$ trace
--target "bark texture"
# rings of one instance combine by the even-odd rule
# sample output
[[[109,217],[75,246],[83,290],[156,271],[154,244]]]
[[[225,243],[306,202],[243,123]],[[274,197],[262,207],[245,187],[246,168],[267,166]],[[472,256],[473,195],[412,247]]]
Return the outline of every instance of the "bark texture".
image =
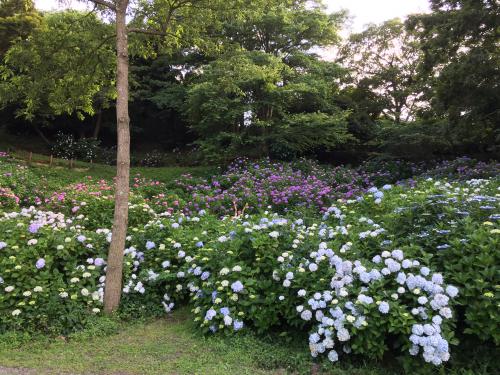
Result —
[[[122,275],[125,241],[128,222],[129,178],[130,168],[130,137],[128,103],[129,94],[128,71],[128,41],[126,25],[126,13],[128,5],[128,0],[117,0],[115,4],[116,8],[116,38],[117,60],[117,98],[116,103],[117,125],[117,172],[115,196],[114,221],[112,231],[112,238],[108,254],[104,300],[104,311],[109,314],[117,310],[119,306],[122,288]]]
[[[102,109],[100,109],[97,114],[97,116],[95,124],[93,133],[93,137],[94,139],[98,139],[102,123]]]

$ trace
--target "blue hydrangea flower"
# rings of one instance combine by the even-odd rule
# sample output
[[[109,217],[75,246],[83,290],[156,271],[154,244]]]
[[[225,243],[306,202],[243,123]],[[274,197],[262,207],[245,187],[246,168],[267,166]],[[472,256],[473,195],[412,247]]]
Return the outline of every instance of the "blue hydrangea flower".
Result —
[[[406,280],[406,274],[403,272],[399,272],[396,278],[396,282],[400,284],[404,284]]]
[[[35,265],[37,269],[41,269],[45,267],[46,261],[45,263],[45,259],[41,258],[39,259],[38,259]]]
[[[320,338],[319,334],[315,332],[315,333],[310,334],[309,338],[309,342],[314,344],[318,342],[320,339]]]
[[[235,331],[237,331],[243,328],[244,326],[244,325],[243,321],[235,320],[233,322],[233,327]]]
[[[205,316],[205,320],[211,321],[209,320],[211,320],[216,316],[217,312],[213,309],[209,309],[206,313]]]
[[[384,301],[379,304],[378,309],[382,314],[386,314],[388,313],[390,308],[388,303]]]
[[[362,303],[369,304],[373,303],[373,298],[369,296],[363,295],[365,294],[361,294],[358,296],[358,300]]]
[[[38,223],[33,223],[28,227],[28,231],[33,234],[37,233],[39,229],[40,229],[42,225]]]
[[[338,361],[338,354],[335,350],[331,350],[328,354],[328,358],[331,362],[335,362]]]
[[[421,336],[424,332],[423,326],[419,324],[414,324],[412,327],[412,332],[414,335]]]
[[[450,285],[446,287],[446,293],[452,298],[453,298],[458,295],[458,288],[452,285]]]
[[[430,269],[427,267],[423,267],[420,269],[420,273],[424,276],[428,276],[430,272]]]
[[[234,281],[231,285],[231,289],[233,290],[233,292],[237,293],[241,292],[244,288],[243,284],[239,280],[235,282]]]
[[[97,257],[99,258],[95,258],[94,263],[95,266],[101,266],[105,264],[105,262],[103,258]]]

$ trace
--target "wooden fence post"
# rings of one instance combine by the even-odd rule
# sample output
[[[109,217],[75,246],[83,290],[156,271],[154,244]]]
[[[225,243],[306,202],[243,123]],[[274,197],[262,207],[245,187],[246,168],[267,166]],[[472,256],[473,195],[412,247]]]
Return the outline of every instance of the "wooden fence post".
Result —
[[[53,155],[50,155],[49,164],[49,168],[53,167],[52,166],[53,160]]]
[[[31,165],[32,163],[32,153],[30,150],[29,154],[28,165]]]

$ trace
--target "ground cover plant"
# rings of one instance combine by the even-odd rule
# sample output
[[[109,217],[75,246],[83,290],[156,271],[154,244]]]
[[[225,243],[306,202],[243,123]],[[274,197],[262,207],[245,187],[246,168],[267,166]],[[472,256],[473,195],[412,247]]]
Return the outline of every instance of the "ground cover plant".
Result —
[[[432,166],[393,163],[365,164],[357,168],[319,166],[313,162],[275,163],[268,161],[239,161],[226,171],[208,178],[183,177],[168,183],[137,176],[131,180],[130,227],[126,242],[122,316],[162,315],[187,305],[196,328],[206,335],[276,334],[284,338],[303,340],[313,357],[329,362],[347,362],[349,357],[381,359],[392,353],[403,365],[420,361],[439,368],[452,359],[455,352],[475,341],[493,349],[499,343],[498,324],[499,202],[498,164],[461,159]],[[94,178],[59,185],[49,180],[44,184],[33,168],[19,168],[19,161],[2,154],[0,165],[1,198],[0,216],[0,332],[44,332],[69,335],[88,326],[101,313],[107,249],[111,236],[113,182]],[[424,366],[421,371],[434,371]]]

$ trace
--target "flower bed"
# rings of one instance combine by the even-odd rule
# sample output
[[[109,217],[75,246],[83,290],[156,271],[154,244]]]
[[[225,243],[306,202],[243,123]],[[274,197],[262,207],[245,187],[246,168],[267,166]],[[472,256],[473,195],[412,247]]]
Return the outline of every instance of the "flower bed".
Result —
[[[284,335],[305,336],[313,356],[324,356],[333,362],[350,353],[380,358],[387,352],[399,352],[438,365],[449,360],[452,346],[472,335],[484,341],[499,343],[497,306],[500,302],[497,273],[499,263],[499,184],[497,178],[463,179],[470,176],[487,175],[496,167],[482,166],[448,181],[436,177],[440,172],[427,171],[428,177],[391,184],[385,176],[377,189],[369,179],[360,191],[341,200],[330,198],[333,190],[321,195],[330,184],[320,173],[310,194],[326,200],[309,206],[305,195],[290,195],[298,201],[292,210],[283,202],[262,200],[263,211],[252,205],[246,214],[220,217],[223,212],[234,213],[231,192],[244,191],[237,204],[259,196],[253,184],[259,184],[262,194],[273,188],[289,194],[291,185],[303,182],[315,166],[302,165],[304,171],[293,175],[294,167],[289,165],[233,167],[227,174],[193,186],[191,193],[205,191],[208,198],[215,191],[220,195],[215,206],[196,206],[182,190],[189,189],[187,184],[175,193],[167,193],[163,184],[136,178],[130,203],[131,217],[125,252],[123,308],[145,307],[169,312],[178,305],[190,305],[195,322],[203,332],[276,331]],[[39,205],[23,209],[17,204],[1,206],[0,226],[0,330],[23,329],[65,333],[85,325],[88,318],[101,311],[107,246],[111,236],[112,188],[108,183],[88,181],[65,190]],[[214,191],[214,180],[220,184]]]

